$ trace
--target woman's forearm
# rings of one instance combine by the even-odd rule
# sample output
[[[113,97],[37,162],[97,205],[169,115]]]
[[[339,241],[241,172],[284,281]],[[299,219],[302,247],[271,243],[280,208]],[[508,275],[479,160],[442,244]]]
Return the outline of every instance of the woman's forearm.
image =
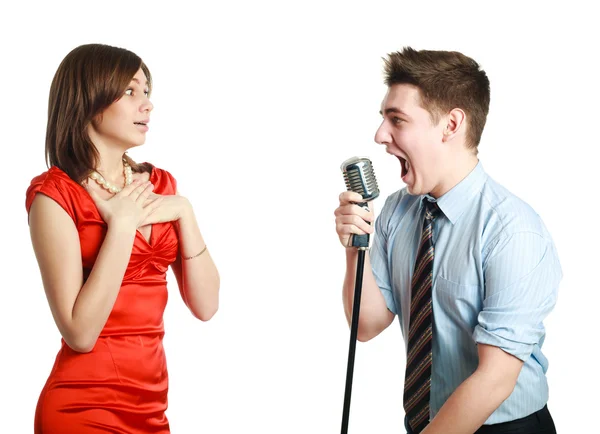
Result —
[[[201,255],[206,246],[195,217],[192,207],[188,206],[178,221],[179,240],[180,244],[182,280],[180,284],[183,298],[195,317],[204,321],[208,320],[218,311],[220,279],[219,274],[207,248]]]
[[[88,279],[82,287],[73,308],[71,329],[72,333],[72,346],[75,350],[83,352],[91,351],[107,321],[116,300],[130,259],[132,248],[136,233],[135,228],[117,225],[113,225],[108,228],[106,235]]]

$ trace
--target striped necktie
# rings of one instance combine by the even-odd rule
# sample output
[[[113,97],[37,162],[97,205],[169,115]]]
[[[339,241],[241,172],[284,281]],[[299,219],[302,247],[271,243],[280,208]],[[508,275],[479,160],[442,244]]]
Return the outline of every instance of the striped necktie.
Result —
[[[404,389],[404,407],[407,417],[408,423],[415,434],[419,433],[429,424],[429,409],[432,355],[432,336],[433,330],[432,285],[434,250],[432,235],[433,235],[433,221],[437,214],[441,212],[437,204],[424,198],[425,214],[421,239],[411,285],[411,298],[408,348]]]

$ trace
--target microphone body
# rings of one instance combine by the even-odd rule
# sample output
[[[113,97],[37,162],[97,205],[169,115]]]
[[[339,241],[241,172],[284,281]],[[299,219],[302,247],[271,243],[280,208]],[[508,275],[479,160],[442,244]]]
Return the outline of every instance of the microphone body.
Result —
[[[368,210],[368,201],[376,199],[379,195],[379,190],[371,161],[365,157],[352,157],[342,163],[341,167],[346,185],[348,191],[352,191],[361,194],[364,201],[356,204]],[[350,239],[350,246],[365,250],[369,248],[369,234],[365,234],[361,235],[353,234]]]

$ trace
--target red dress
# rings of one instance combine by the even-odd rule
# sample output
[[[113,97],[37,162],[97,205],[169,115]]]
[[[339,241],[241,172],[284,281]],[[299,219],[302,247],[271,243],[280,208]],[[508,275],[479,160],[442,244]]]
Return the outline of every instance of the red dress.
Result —
[[[168,375],[162,340],[164,335],[163,314],[167,301],[166,270],[178,255],[178,237],[172,222],[153,225],[149,242],[137,231],[130,260],[117,298],[111,313],[92,351],[88,353],[74,352],[61,338],[61,347],[37,405],[35,419],[35,434],[136,433],[170,433],[169,424],[165,414],[167,407]],[[26,206],[28,213],[36,193],[43,193],[56,201],[71,216],[78,230],[80,239],[84,279],[89,275],[105,235],[107,228],[89,194],[63,171],[53,166],[48,171],[33,179],[26,195]],[[154,167],[149,178],[154,186],[154,192],[167,195],[176,193],[176,180],[166,171]]]

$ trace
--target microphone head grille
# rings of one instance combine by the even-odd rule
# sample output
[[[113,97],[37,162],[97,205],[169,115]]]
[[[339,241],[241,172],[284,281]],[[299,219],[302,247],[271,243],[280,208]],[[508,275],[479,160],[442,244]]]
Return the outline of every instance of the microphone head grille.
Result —
[[[352,191],[361,194],[364,200],[367,201],[373,200],[379,196],[379,190],[371,161],[365,157],[352,157],[342,163],[341,167],[346,185],[348,191]]]

